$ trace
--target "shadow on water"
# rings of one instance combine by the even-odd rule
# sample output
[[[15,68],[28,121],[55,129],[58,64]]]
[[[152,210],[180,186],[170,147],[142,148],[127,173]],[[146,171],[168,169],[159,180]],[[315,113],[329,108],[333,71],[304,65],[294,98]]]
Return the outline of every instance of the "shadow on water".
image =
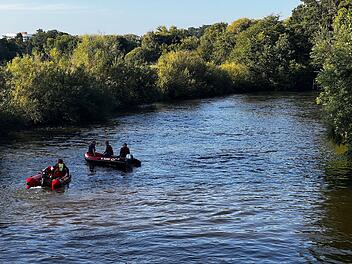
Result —
[[[342,156],[327,163],[325,167],[325,173],[324,178],[325,186],[322,190],[322,200],[320,205],[319,216],[316,225],[320,226],[318,232],[312,232],[312,241],[314,242],[310,250],[317,260],[324,262],[343,263],[352,263],[352,183],[352,160],[346,157]]]

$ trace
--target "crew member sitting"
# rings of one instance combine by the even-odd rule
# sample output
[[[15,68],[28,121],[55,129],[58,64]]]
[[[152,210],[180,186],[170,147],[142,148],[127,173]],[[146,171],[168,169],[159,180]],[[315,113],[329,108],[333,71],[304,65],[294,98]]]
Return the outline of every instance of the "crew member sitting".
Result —
[[[110,142],[108,141],[105,142],[106,146],[106,149],[104,153],[104,157],[112,157],[114,154],[112,146],[108,143]]]
[[[121,159],[125,159],[128,154],[130,154],[130,150],[127,145],[128,144],[124,143],[120,150],[120,157]]]
[[[56,178],[60,178],[64,176],[69,173],[69,169],[68,168],[64,163],[62,159],[58,159],[58,163],[54,166],[54,177]]]

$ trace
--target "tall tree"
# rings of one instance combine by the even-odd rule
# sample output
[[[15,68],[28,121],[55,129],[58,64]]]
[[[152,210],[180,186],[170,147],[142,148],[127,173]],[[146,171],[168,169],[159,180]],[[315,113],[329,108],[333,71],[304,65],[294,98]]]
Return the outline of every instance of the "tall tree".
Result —
[[[252,24],[249,28],[238,35],[235,46],[230,57],[230,61],[239,64],[243,64],[247,66],[250,74],[250,79],[255,87],[262,89],[289,89],[296,88],[297,84],[295,78],[298,73],[304,69],[304,65],[299,64],[295,59],[295,53],[291,43],[289,34],[283,22],[276,16],[269,16]]]
[[[317,100],[323,107],[326,114],[325,116],[331,128],[331,136],[339,143],[343,143],[348,144],[352,154],[352,62],[352,12],[351,1],[342,1],[337,16],[333,25],[333,30],[331,38],[325,42],[317,43],[313,51],[313,57],[323,64],[323,69],[319,74],[317,79],[323,90]]]
[[[225,23],[217,23],[213,25],[212,25],[206,29],[203,35],[200,39],[200,44],[198,50],[200,54],[205,61],[215,61],[215,63],[220,63],[222,59],[220,55],[219,54],[220,47],[226,41],[226,37],[224,37],[224,34],[226,34],[226,30],[228,25]],[[221,38],[220,42],[218,40]]]

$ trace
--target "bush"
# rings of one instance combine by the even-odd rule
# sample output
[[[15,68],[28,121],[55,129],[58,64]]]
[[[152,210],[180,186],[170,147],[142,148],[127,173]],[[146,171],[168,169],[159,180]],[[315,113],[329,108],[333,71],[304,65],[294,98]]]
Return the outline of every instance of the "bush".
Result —
[[[249,82],[249,72],[248,67],[242,64],[234,63],[225,63],[220,66],[220,69],[225,72],[225,73],[230,80],[232,85],[233,89],[237,91],[241,91],[245,89],[248,86]]]
[[[172,52],[162,55],[157,63],[158,81],[158,87],[162,95],[170,99],[183,99],[204,96],[206,92],[204,88],[206,88],[206,82],[204,81],[204,77],[207,71],[207,66],[205,61],[200,56],[193,52],[185,51],[180,51],[176,52]]]
[[[0,67],[0,125],[0,135],[4,135],[8,133],[8,132],[17,128],[23,125],[21,121],[16,114],[14,110],[11,106],[9,100],[9,90],[5,82],[5,74],[4,67]]]
[[[333,37],[330,41],[330,44],[322,43],[316,45],[313,51],[313,55],[315,60],[323,63],[323,69],[319,74],[317,80],[323,89],[318,99],[318,103],[322,105],[325,112],[325,117],[331,129],[331,134],[333,138],[337,143],[348,144],[351,154],[352,152],[352,74],[351,76],[352,68],[351,64],[352,58],[352,47],[351,43],[352,35],[352,7],[347,8],[341,8],[338,15],[335,20],[334,25]]]
[[[112,94],[117,107],[123,107],[130,106],[134,104],[149,103],[155,100],[158,96],[156,88],[156,80],[157,78],[156,71],[149,66],[144,64],[140,65],[129,62],[126,62],[122,60],[118,60],[115,64],[106,71],[106,79],[104,83],[105,88]]]
[[[22,58],[16,58],[6,67],[9,74],[7,84],[11,87],[10,96],[11,104],[15,107],[23,118],[27,121],[36,124],[60,124],[99,119],[103,118],[108,111],[110,97],[104,96],[104,92],[99,87],[93,78],[89,77],[81,68],[74,68],[64,69],[59,67],[56,63],[48,61],[42,61],[36,57],[26,56]]]

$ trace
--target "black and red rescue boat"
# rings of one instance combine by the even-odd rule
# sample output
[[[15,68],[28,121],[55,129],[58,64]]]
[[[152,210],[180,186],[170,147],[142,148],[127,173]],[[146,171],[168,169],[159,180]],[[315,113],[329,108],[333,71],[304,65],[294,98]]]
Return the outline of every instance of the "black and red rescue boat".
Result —
[[[99,153],[96,152],[95,155],[89,153],[85,153],[85,160],[91,164],[103,166],[111,166],[123,171],[132,171],[134,166],[135,167],[140,167],[142,162],[137,159],[136,159],[131,155],[127,155],[127,157],[125,158],[121,158],[118,156],[105,157],[103,154]]]

